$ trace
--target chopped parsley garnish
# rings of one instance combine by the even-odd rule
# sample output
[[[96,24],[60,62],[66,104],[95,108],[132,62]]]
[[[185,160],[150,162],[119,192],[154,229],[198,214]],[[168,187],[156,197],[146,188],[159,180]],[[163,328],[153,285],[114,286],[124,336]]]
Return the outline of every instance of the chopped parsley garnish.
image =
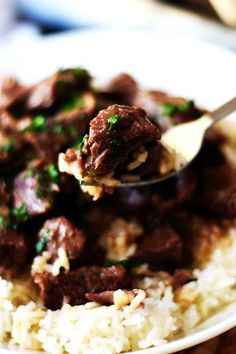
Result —
[[[190,100],[179,104],[169,103],[167,103],[164,105],[162,115],[165,116],[170,116],[175,113],[187,113],[194,105],[194,101]]]
[[[111,141],[112,145],[113,145],[117,147],[121,147],[124,146],[124,140],[122,139],[114,139]]]
[[[72,126],[69,127],[69,130],[72,137],[74,137],[78,136],[78,128],[72,125]]]
[[[15,217],[15,219],[19,222],[23,222],[28,220],[29,218],[29,217],[26,206],[23,203],[21,206],[17,208],[13,208],[11,211],[11,215]]]
[[[7,143],[1,147],[0,148],[0,152],[8,153],[12,151],[14,148],[16,144],[16,140],[14,139],[11,140]]]
[[[86,75],[87,77],[88,73],[87,70],[84,69],[79,67],[74,68],[70,69],[71,71],[77,78],[82,78],[80,77]]]
[[[50,179],[53,183],[59,183],[60,175],[58,170],[56,166],[52,164],[48,166],[47,171],[48,174]]]
[[[50,230],[47,229],[43,229],[40,234],[40,238],[36,245],[36,251],[39,253],[41,253],[45,248],[51,237],[51,233]]]
[[[47,122],[45,117],[41,115],[39,115],[33,118],[31,123],[29,127],[28,127],[23,131],[28,132],[34,132],[38,133],[45,132],[47,127]]]
[[[78,78],[81,78],[81,76],[88,76],[88,74],[87,70],[80,67],[77,67],[73,68],[68,68],[70,69],[64,68],[60,68],[58,71],[59,74],[67,73],[71,73]]]
[[[40,189],[41,188],[37,188],[36,191],[36,195],[39,197],[45,197],[49,195],[51,193],[49,191]]]
[[[83,135],[85,136],[81,138],[79,142],[74,145],[76,147],[81,151],[82,151],[84,145],[89,136],[87,133],[86,135]]]
[[[33,177],[35,175],[35,171],[33,169],[29,169],[25,172],[25,176],[31,178],[29,177]]]
[[[65,130],[63,128],[62,124],[59,122],[58,121],[55,125],[54,130],[54,132],[58,135],[62,137],[65,137]]]
[[[80,95],[75,95],[67,102],[62,106],[62,111],[65,112],[69,112],[74,110],[75,109],[83,109],[85,107],[85,103],[83,97]]]
[[[6,220],[4,216],[2,215],[0,215],[0,228],[2,228],[6,226]]]
[[[107,119],[107,121],[109,124],[109,131],[114,129],[116,125],[120,120],[121,119],[119,115],[117,114],[115,114],[111,116]]]

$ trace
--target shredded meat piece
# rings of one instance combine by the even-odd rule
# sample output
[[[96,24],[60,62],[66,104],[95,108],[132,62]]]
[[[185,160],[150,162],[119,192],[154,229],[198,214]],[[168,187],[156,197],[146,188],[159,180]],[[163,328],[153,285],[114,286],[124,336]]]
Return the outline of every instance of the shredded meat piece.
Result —
[[[35,281],[39,286],[41,290],[41,296],[45,306],[53,310],[60,309],[64,302],[73,305],[79,305],[87,302],[85,293],[100,293],[106,291],[112,291],[121,288],[128,288],[130,281],[125,269],[121,266],[114,266],[106,268],[95,266],[89,267],[82,267],[76,270],[65,273],[61,273],[55,277],[48,273],[39,274],[35,276]]]
[[[29,90],[21,85],[13,78],[8,78],[4,79],[0,86],[0,107],[3,108],[9,108],[15,104],[20,102],[24,100]]]
[[[126,180],[152,174],[155,176],[162,175],[175,168],[173,156],[169,161],[171,154],[167,149],[166,150],[158,140],[160,139],[160,131],[158,127],[150,122],[146,116],[145,112],[141,109],[133,107],[118,105],[113,105],[102,111],[90,122],[90,128],[89,135],[85,137],[81,146],[80,150],[75,148],[67,150],[66,154],[60,154],[59,159],[59,168],[62,172],[66,172],[73,175],[80,180],[83,178],[89,186],[83,186],[83,190],[94,196],[95,201],[102,193],[102,187],[96,186],[97,182],[108,188],[112,188],[115,184],[119,183],[119,177],[123,175]],[[92,184],[95,182],[96,189]]]
[[[14,181],[13,193],[14,203],[14,207],[17,208],[21,207],[23,205],[25,206],[29,215],[37,215],[45,213],[49,211],[52,207],[53,201],[55,197],[55,193],[59,191],[57,184],[52,184],[49,180],[45,179],[41,182],[38,174],[32,175],[28,175],[26,170],[17,176]]]
[[[29,252],[31,248],[30,243],[26,236],[18,231],[11,229],[5,228],[0,226],[0,275],[5,279],[12,279],[24,272],[26,267]]]
[[[174,289],[177,289],[181,287],[190,281],[191,281],[195,279],[193,275],[191,270],[185,269],[176,269],[173,275],[172,281],[172,285]]]
[[[97,176],[104,176],[112,173],[116,167],[126,162],[129,156],[147,143],[160,139],[160,130],[147,119],[144,111],[140,109],[126,106],[113,105],[107,109],[100,112],[98,116],[91,121],[89,138],[84,147],[85,153],[81,155],[81,159],[86,158],[86,153],[88,154],[87,159],[82,162],[85,169],[90,169]],[[110,157],[119,150],[112,142],[115,139],[123,139],[124,145],[120,147],[120,151],[115,160]],[[118,117],[113,129],[110,124],[108,120],[113,116]]]
[[[129,75],[125,73],[122,73],[112,79],[109,83],[105,89],[105,94],[109,94],[109,98],[114,100],[114,102],[119,103],[125,105],[133,105],[133,103],[138,91],[138,86],[136,81]]]
[[[110,305],[114,303],[114,301],[113,297],[114,291],[103,291],[105,292],[97,293],[86,293],[85,295],[87,299],[87,300],[99,303],[101,304]]]
[[[224,238],[229,232],[229,228],[233,225],[232,221],[228,220],[221,219],[221,220],[206,215],[204,216],[199,213],[199,214],[191,212],[185,209],[181,209],[183,210],[174,211],[172,216],[170,216],[171,222],[175,229],[181,236],[183,240],[184,244],[184,264],[190,264],[193,266],[203,262],[203,260],[207,260],[215,244],[220,240]]]
[[[199,185],[196,191],[196,195],[194,197],[194,202],[202,207],[202,208],[215,214],[228,216],[231,217],[236,217],[236,169],[227,163],[225,163],[218,166],[210,167],[206,166],[203,170],[200,178]]]
[[[62,247],[65,251],[69,259],[72,260],[77,259],[83,250],[86,238],[84,232],[79,229],[72,224],[69,220],[62,216],[61,217],[49,219],[45,222],[42,228],[39,233],[39,240],[45,236],[45,231],[49,239],[46,245],[46,250],[51,254],[53,259],[57,258],[58,254],[58,249]]]
[[[143,238],[138,245],[134,257],[140,260],[156,265],[177,264],[181,261],[182,255],[182,241],[178,234],[174,231],[170,225],[166,224],[161,224],[149,232],[145,234]]]

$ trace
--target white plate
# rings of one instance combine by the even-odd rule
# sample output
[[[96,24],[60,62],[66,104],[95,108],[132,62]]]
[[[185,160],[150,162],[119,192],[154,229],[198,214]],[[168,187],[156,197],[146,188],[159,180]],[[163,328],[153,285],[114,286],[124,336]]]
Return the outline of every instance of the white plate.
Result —
[[[0,74],[10,73],[17,76],[26,83],[31,83],[49,74],[60,67],[81,65],[89,69],[94,76],[101,77],[109,77],[123,71],[133,74],[143,86],[163,89],[176,94],[194,98],[200,103],[211,109],[222,103],[236,94],[235,86],[236,80],[236,56],[230,52],[202,42],[188,40],[153,32],[89,32],[85,33],[70,33],[63,35],[50,37],[30,47],[9,48],[0,54]],[[236,322],[236,304],[233,304],[203,324],[189,335],[158,347],[136,352],[141,354],[161,354],[172,353],[199,343],[211,338],[235,326]],[[11,351],[1,348],[1,354],[17,353],[17,351]]]

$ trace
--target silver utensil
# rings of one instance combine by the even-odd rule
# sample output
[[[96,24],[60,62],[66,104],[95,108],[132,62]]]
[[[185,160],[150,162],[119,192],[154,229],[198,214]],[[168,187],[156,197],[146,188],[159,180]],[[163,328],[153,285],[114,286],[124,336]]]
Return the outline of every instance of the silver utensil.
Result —
[[[119,188],[126,187],[137,187],[146,186],[158,183],[176,175],[190,164],[199,152],[206,134],[209,129],[218,122],[223,119],[236,110],[236,97],[235,97],[215,110],[204,115],[200,118],[191,122],[181,124],[173,127],[163,134],[161,142],[163,142],[178,153],[184,158],[184,162],[179,169],[167,174],[160,177],[154,179],[137,181],[131,182],[122,182],[113,187]]]

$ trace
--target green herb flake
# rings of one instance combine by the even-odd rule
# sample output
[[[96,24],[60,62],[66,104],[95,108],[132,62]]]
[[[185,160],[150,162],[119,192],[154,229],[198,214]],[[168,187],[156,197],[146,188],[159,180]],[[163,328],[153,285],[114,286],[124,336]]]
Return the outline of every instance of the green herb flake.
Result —
[[[55,125],[54,129],[54,133],[58,135],[58,136],[65,137],[66,133],[65,135],[65,130],[63,128],[62,124],[59,122],[58,121]]]
[[[6,225],[6,220],[4,216],[2,215],[0,215],[0,228],[4,228]]]
[[[50,179],[53,183],[59,183],[60,175],[58,170],[56,166],[52,164],[48,166],[47,171],[48,175]]]
[[[89,79],[89,74],[87,70],[80,67],[77,67],[73,68],[60,68],[58,71],[59,74],[65,74],[70,73],[76,77],[78,79],[86,78],[87,76]]]
[[[13,208],[11,211],[11,215],[15,217],[17,221],[22,222],[26,221],[30,218],[29,217],[26,206],[23,203],[21,206],[17,208]]]
[[[85,143],[89,136],[87,133],[84,137],[79,140],[79,142],[74,145],[74,146],[80,150],[81,152],[83,148]]]
[[[1,147],[0,148],[0,152],[9,153],[13,150],[16,144],[16,140],[14,139],[11,140],[7,143]]]
[[[116,125],[120,120],[121,119],[120,116],[121,115],[115,114],[111,116],[107,119],[107,121],[109,124],[109,131],[113,130]]]
[[[72,125],[73,126],[70,126],[69,130],[72,137],[74,137],[78,136],[78,128]]]
[[[112,145],[114,145],[116,147],[120,147],[124,146],[124,140],[122,139],[114,139],[111,141]]]
[[[72,73],[77,77],[79,78],[83,75],[86,74],[87,76],[87,71],[85,69],[78,67],[71,69]]]
[[[47,127],[47,122],[45,117],[41,115],[39,115],[33,118],[31,123],[30,126],[25,129],[25,132],[39,132],[37,133],[45,132]]]
[[[25,176],[30,178],[34,176],[35,175],[35,171],[33,169],[29,169],[25,172]]]
[[[164,105],[162,115],[165,116],[170,116],[174,114],[179,112],[181,113],[185,113],[189,112],[189,111],[194,105],[194,101],[190,100],[179,104],[169,103],[167,103]]]
[[[85,103],[83,97],[80,95],[75,95],[67,102],[62,106],[62,111],[65,112],[70,112],[76,109],[81,109],[85,108]]]
[[[39,188],[37,188],[36,191],[37,198],[38,197],[40,198],[48,196],[51,192],[52,191],[47,190],[43,190]]]
[[[36,250],[39,254],[40,253],[45,250],[46,246],[50,239],[52,235],[51,236],[51,231],[47,229],[43,229],[40,233],[40,238],[36,245]]]

